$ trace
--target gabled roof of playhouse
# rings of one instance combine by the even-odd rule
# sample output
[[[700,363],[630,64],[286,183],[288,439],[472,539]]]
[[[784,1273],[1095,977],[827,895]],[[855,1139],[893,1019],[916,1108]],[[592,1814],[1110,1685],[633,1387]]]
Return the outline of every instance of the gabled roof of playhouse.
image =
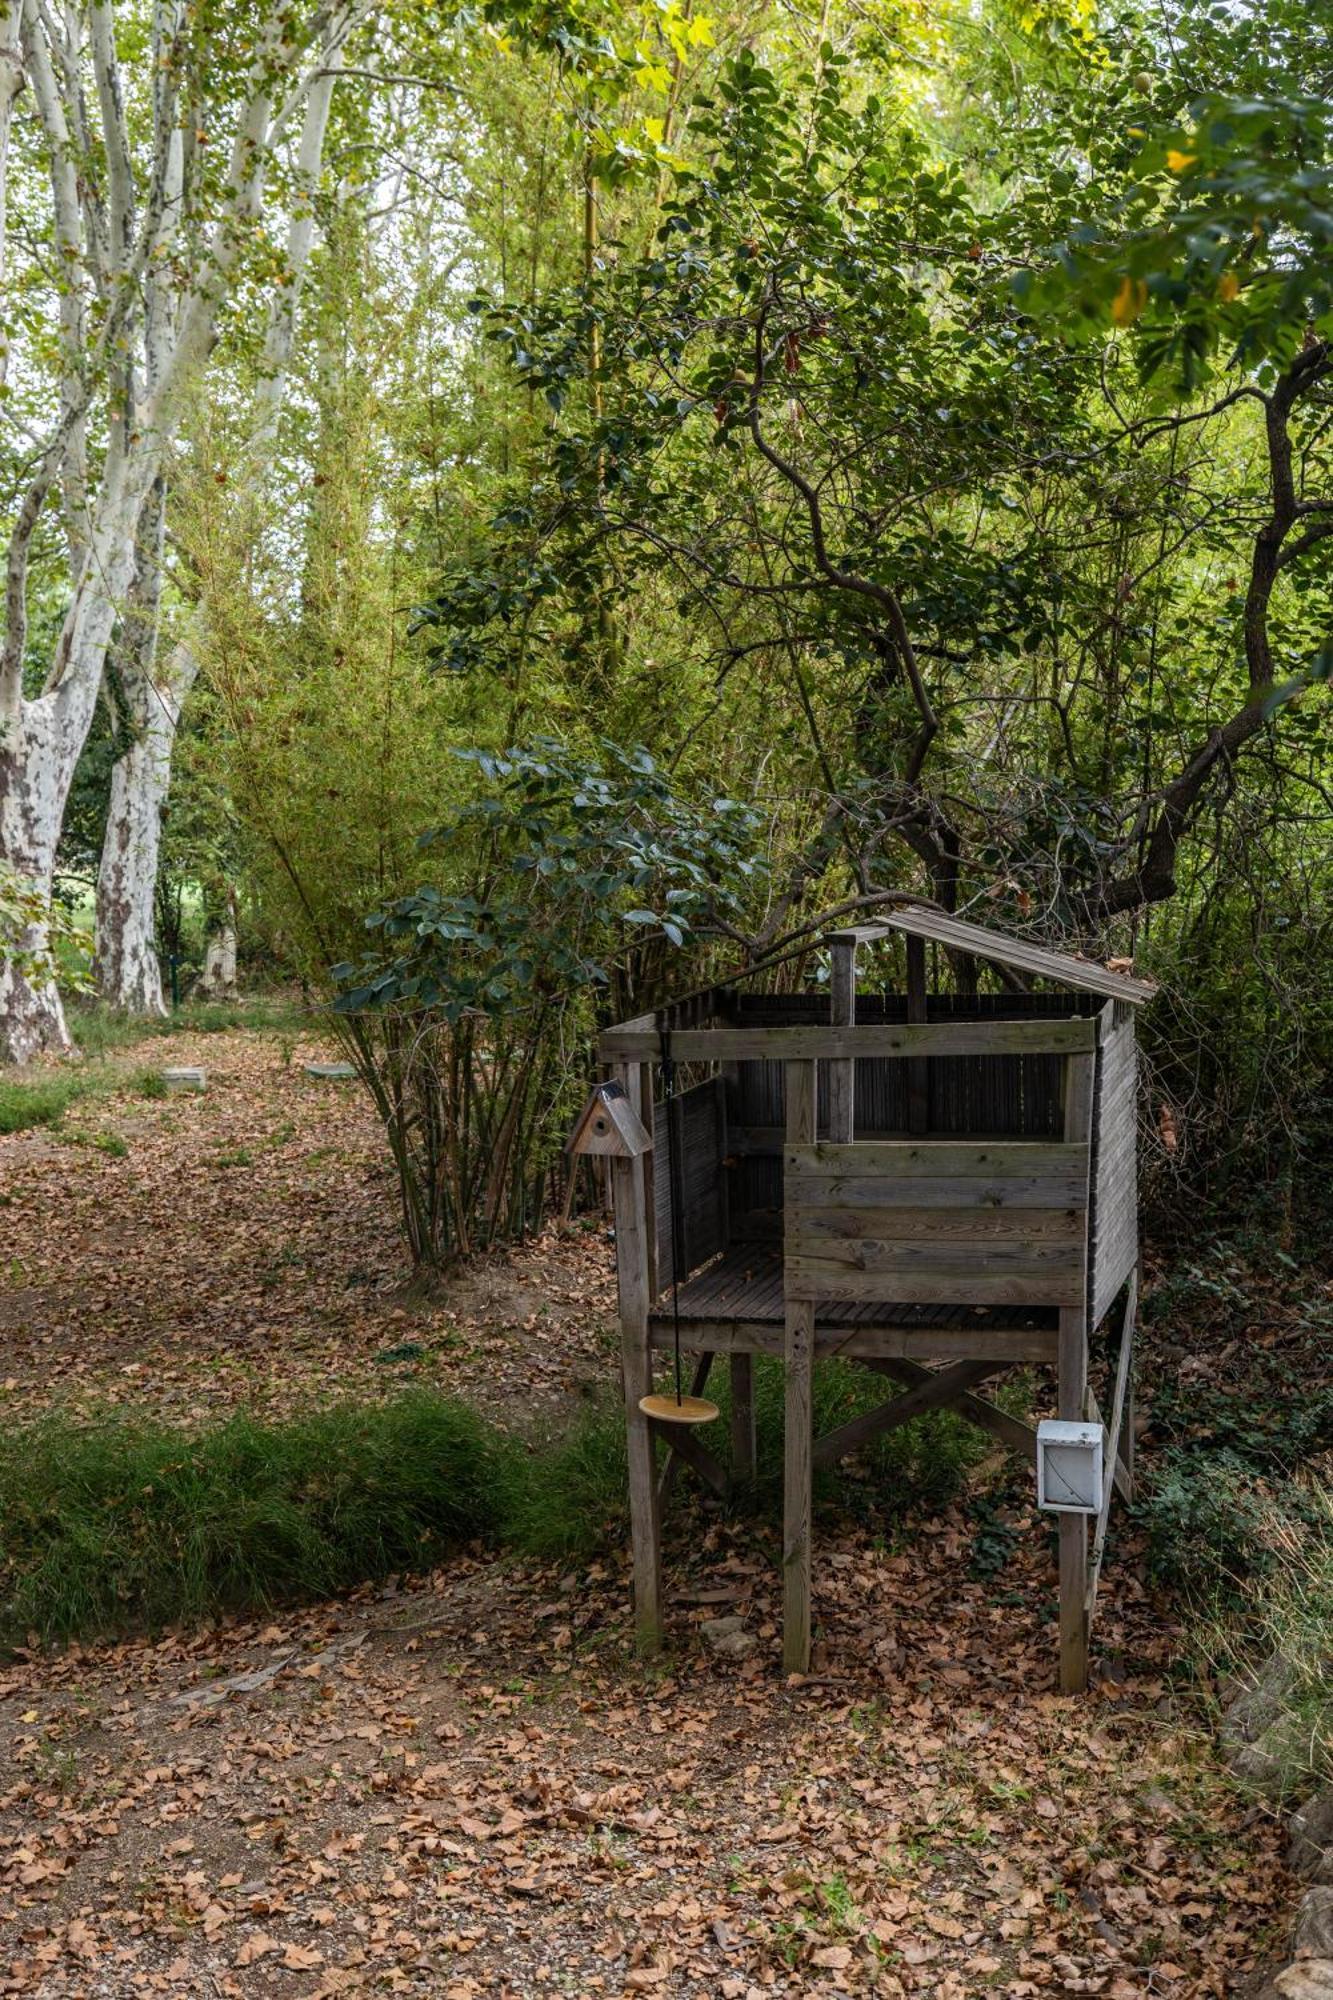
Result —
[[[1033,944],[1027,940],[917,905],[906,905],[871,923],[830,933],[829,937],[871,942],[896,931],[921,938],[1081,990],[1139,1005],[1155,997],[1156,983],[1111,970],[1093,961]]]

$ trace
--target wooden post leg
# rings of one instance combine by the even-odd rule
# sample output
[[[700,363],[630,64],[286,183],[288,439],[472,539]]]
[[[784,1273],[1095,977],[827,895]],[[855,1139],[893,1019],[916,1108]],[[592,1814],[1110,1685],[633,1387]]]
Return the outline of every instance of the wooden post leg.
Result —
[[[654,1439],[648,1421],[638,1406],[640,1397],[651,1392],[651,1377],[645,1345],[641,1353],[627,1344],[622,1348],[628,1439],[628,1463],[634,1579],[635,1634],[637,1651],[648,1656],[660,1650],[663,1638],[660,1511]]]
[[[784,1670],[803,1674],[809,1667],[811,1632],[813,1387],[815,1308],[812,1301],[794,1299],[788,1290],[785,1302],[784,1541]],[[816,1061],[790,1061],[785,1065],[786,1135],[789,1146],[811,1145],[816,1135],[818,1067]],[[791,1229],[791,1210],[786,1209],[786,1227]]]
[[[625,1396],[634,1580],[636,1643],[641,1654],[653,1654],[662,1643],[662,1606],[660,1514],[654,1438],[638,1402],[652,1387],[649,1335],[649,1225],[646,1177],[642,1158],[612,1160],[622,1351],[622,1377]],[[634,1110],[641,1115],[646,1096],[640,1065],[619,1066],[618,1074]]]
[[[814,1336],[814,1307],[808,1302],[789,1300],[786,1309],[784,1465],[784,1602],[783,1656],[785,1672],[805,1673],[809,1668],[811,1636],[812,1521],[812,1400]]]
[[[1134,1442],[1134,1386],[1131,1360],[1129,1377],[1126,1387],[1124,1410],[1119,1438],[1117,1442],[1117,1453],[1125,1474],[1128,1491],[1126,1497],[1132,1504],[1134,1488],[1135,1449]]]
[[[734,1478],[739,1482],[753,1482],[756,1468],[756,1423],[753,1390],[753,1357],[747,1353],[732,1353],[730,1364],[731,1404],[731,1447]]]
[[[1081,1514],[1060,1515],[1059,1536],[1060,1685],[1062,1693],[1077,1694],[1086,1691],[1088,1676],[1088,1636],[1086,1606],[1088,1576],[1087,1517]]]
[[[1070,1695],[1086,1690],[1088,1674],[1088,1520],[1083,1514],[1064,1514],[1059,1520],[1059,1618],[1061,1691]],[[1062,1419],[1077,1421],[1085,1416],[1087,1381],[1087,1348],[1086,1315],[1080,1308],[1061,1309],[1059,1328],[1059,1413]]]
[[[1135,1336],[1139,1288],[1139,1277],[1137,1269],[1131,1277],[1124,1338],[1131,1343],[1126,1359],[1126,1378],[1123,1410],[1117,1440],[1117,1454],[1124,1476],[1122,1484],[1123,1496],[1127,1503],[1132,1503],[1134,1491],[1135,1451],[1134,1422],[1134,1366],[1133,1341]]]

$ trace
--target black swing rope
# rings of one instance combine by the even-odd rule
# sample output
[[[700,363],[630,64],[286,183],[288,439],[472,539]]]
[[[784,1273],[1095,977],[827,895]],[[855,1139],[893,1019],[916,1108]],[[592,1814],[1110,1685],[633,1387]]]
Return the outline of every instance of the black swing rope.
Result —
[[[667,1151],[668,1181],[671,1215],[673,1346],[675,1397],[678,1408],[683,1406],[682,1354],[679,1303],[680,1276],[683,1260],[683,1222],[680,1162],[675,1133],[676,1065],[670,1051],[670,1031],[664,1024],[660,1032],[661,1042],[660,1068],[663,1082]]]

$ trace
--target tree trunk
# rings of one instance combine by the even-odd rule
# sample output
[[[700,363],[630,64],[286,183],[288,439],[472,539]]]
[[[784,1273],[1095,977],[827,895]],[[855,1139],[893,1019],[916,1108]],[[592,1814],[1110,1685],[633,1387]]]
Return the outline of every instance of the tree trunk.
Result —
[[[0,741],[0,857],[20,878],[36,886],[49,902],[66,798],[89,722],[82,711],[92,703],[77,697],[85,691],[68,683],[36,700],[23,702]],[[55,981],[23,972],[12,958],[0,953],[0,1061],[23,1063],[48,1050],[67,1052],[71,1045]],[[41,957],[47,941],[37,928],[18,941],[26,957]]]
[[[235,999],[237,995],[237,936],[234,924],[229,915],[208,940],[204,967],[194,987],[194,997],[203,1000],[218,1001]]]
[[[199,669],[193,648],[177,644],[164,673],[157,671],[158,620],[165,541],[165,481],[158,479],[140,525],[140,554],[116,661],[129,713],[133,741],[115,766],[98,880],[95,972],[101,997],[110,1005],[135,1013],[165,1016],[160,969],[153,942],[161,821],[170,785],[174,741],[182,706]],[[257,393],[257,413],[239,484],[253,493],[273,457],[295,337],[296,313],[315,231],[315,200],[336,73],[333,63],[336,38],[325,43],[326,68],[311,82],[296,163],[298,198],[287,229],[288,281],[272,296]],[[214,939],[196,994],[220,979],[227,998],[235,992],[235,931],[229,924],[229,972],[213,967]],[[223,997],[209,986],[207,998]]]
[[[155,900],[162,819],[170,782],[173,745],[183,703],[196,676],[197,664],[191,648],[182,643],[173,648],[163,669],[154,679],[133,670],[124,674],[123,684],[132,734],[130,746],[113,767],[108,815],[97,885],[96,978],[100,994],[108,1004],[135,1014],[163,1016],[167,1013],[154,937]]]
[[[11,622],[10,645],[0,677],[0,860],[49,900],[54,880],[56,857],[70,786],[92,721],[118,602],[130,585],[134,566],[134,531],[151,478],[142,465],[130,473],[122,464],[105,483],[89,556],[60,629],[46,691],[31,701],[22,697],[20,677],[25,619]],[[59,997],[52,980],[33,982],[10,961],[0,971],[0,1060],[24,1062],[45,1048],[69,1049],[70,1044]],[[40,951],[45,940],[37,933],[24,942],[27,951]]]

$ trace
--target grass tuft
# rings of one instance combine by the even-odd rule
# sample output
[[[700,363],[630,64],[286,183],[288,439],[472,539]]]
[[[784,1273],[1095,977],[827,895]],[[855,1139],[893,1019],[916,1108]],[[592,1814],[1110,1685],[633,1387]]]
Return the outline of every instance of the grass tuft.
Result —
[[[78,1074],[52,1074],[21,1082],[0,1079],[0,1134],[10,1134],[33,1128],[58,1124],[70,1104],[86,1092],[81,1088],[84,1079]]]
[[[252,998],[237,1002],[186,1001],[164,1018],[137,1016],[110,1009],[95,1000],[75,1000],[66,1002],[66,1019],[73,1040],[86,1055],[96,1057],[114,1054],[151,1036],[170,1037],[180,1033],[225,1033],[236,1029],[286,1031],[309,1027],[313,1014],[294,1000],[280,996]]]

